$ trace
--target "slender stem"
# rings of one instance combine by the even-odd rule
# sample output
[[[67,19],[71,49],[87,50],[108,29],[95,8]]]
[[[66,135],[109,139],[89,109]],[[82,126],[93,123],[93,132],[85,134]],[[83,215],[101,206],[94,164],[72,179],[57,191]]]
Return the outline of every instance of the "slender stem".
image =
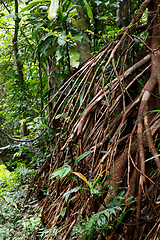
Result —
[[[38,49],[38,60],[39,66],[38,64],[39,72],[40,84],[40,88],[41,102],[41,117],[42,115],[42,110],[44,106],[43,103],[42,94],[43,96],[43,85],[42,76],[41,65],[40,52]]]
[[[12,40],[13,44],[13,46],[15,57],[17,68],[19,79],[20,84],[22,85],[24,84],[24,80],[22,68],[22,65],[20,61],[18,49],[18,38],[19,24],[20,20],[18,16],[18,0],[15,0],[15,29],[14,36]]]

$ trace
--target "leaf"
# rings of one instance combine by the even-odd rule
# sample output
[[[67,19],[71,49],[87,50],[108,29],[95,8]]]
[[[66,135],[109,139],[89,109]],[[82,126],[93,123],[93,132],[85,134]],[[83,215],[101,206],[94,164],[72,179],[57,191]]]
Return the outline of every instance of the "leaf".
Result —
[[[53,36],[53,33],[51,32],[49,32],[43,36],[40,40],[41,41],[45,41],[48,37]]]
[[[90,19],[90,23],[94,22],[93,21],[93,14],[90,6],[86,0],[83,0],[85,7],[87,11],[88,16]]]
[[[58,43],[60,46],[64,46],[66,44],[66,40],[64,40],[64,39],[59,37],[58,39]]]
[[[59,0],[51,0],[51,4],[49,8],[48,14],[48,18],[49,20],[53,20],[57,15],[57,11],[59,7]]]
[[[62,218],[64,218],[66,211],[67,207],[64,207],[61,211],[60,216],[61,214]]]
[[[160,154],[153,156],[145,160],[145,162],[149,161],[155,158],[156,157],[160,156]]]
[[[12,205],[17,209],[18,209],[17,206],[16,202],[15,204],[12,198],[5,196],[4,197],[5,201],[10,204]]]
[[[68,176],[67,176],[69,180],[78,181],[76,178],[70,175]]]
[[[61,118],[62,114],[57,114],[59,115],[56,115],[55,119],[57,119]]]
[[[63,7],[59,7],[58,11],[60,19],[61,19],[62,22],[63,20]]]
[[[105,212],[105,216],[108,218],[108,222],[109,220],[111,215],[110,212],[106,211],[108,212]]]
[[[70,27],[70,31],[72,36],[75,37],[79,34],[81,34],[83,38],[83,36],[81,32],[80,30],[74,27]]]
[[[58,45],[57,41],[56,41],[47,54],[47,56],[48,58],[51,54],[52,56],[55,51]]]
[[[77,187],[75,188],[74,188],[64,194],[63,197],[65,197],[66,202],[67,202],[69,197],[71,193],[74,193],[80,190],[81,188],[82,187]]]
[[[91,186],[84,175],[78,172],[74,172],[72,173],[76,175],[83,180],[89,187],[90,189],[91,187]]]
[[[93,189],[94,187],[103,173],[107,170],[105,169],[104,171],[100,172],[100,173],[94,183],[92,187]]]
[[[94,198],[97,199],[99,195],[99,190],[97,189],[92,189],[94,188],[90,189],[90,193],[93,194]]]
[[[103,1],[100,1],[96,0],[95,2],[98,7],[102,2]]]
[[[46,124],[40,124],[41,128],[42,127],[50,129],[49,128]]]
[[[7,18],[9,18],[16,19],[16,15],[12,14],[8,14],[4,16]]]
[[[30,2],[28,6],[24,7],[20,12],[20,13],[28,10],[31,8],[33,8],[31,7],[38,3],[45,3],[49,1],[43,0],[34,0]]]
[[[76,9],[77,5],[72,5],[72,9],[71,7],[69,10],[68,18],[71,18],[76,16],[77,14],[77,10]]]
[[[56,56],[55,54],[57,62],[62,58],[61,52],[59,48],[58,48],[56,52]],[[59,115],[58,113],[57,117]]]
[[[59,168],[54,171],[51,175],[51,179],[59,176],[60,180],[61,179],[67,175],[68,173],[72,172],[72,168],[68,165],[66,165],[64,166]]]
[[[72,67],[74,67],[78,68],[78,67],[80,63],[78,60],[79,60],[80,56],[80,55],[75,48],[72,48],[68,51],[70,51],[70,63]]]
[[[73,169],[77,163],[81,160],[87,156],[92,152],[94,151],[92,150],[85,152],[77,158],[73,166]]]
[[[99,153],[108,153],[108,151],[102,151]]]

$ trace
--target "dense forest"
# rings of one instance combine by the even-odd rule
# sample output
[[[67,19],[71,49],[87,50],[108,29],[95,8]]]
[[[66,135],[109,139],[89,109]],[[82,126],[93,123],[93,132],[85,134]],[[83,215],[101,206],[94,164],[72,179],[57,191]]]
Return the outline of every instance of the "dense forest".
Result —
[[[0,70],[0,199],[0,240],[13,240],[48,239],[67,240],[71,239],[126,240],[160,240],[160,172],[160,21],[160,0],[50,0],[7,0],[0,2],[1,9],[0,14],[0,57],[1,61]]]

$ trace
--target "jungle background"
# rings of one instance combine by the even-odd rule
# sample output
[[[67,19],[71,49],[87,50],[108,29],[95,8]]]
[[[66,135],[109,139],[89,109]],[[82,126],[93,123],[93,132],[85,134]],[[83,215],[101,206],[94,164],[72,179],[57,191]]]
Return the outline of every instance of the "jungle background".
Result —
[[[56,0],[10,1],[0,1],[1,10],[0,15],[0,63],[0,177],[0,239],[82,239],[117,240],[160,239],[160,220],[159,216],[160,204],[159,170],[160,166],[160,55],[160,0],[154,0],[111,0],[107,1],[95,0]]]

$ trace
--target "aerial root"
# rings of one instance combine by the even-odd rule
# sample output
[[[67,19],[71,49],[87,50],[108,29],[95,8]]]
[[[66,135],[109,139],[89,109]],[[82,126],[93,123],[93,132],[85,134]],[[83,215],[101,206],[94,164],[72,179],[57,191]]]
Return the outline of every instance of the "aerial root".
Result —
[[[160,45],[151,45],[151,47],[138,37],[137,38],[150,52],[139,61],[131,63],[126,69],[121,55],[117,60],[116,54],[122,44],[127,38],[131,39],[135,38],[133,27],[140,18],[150,2],[150,0],[145,0],[139,11],[125,30],[120,39],[112,42],[85,62],[69,80],[67,80],[57,93],[44,108],[45,109],[52,100],[55,104],[49,115],[51,120],[49,126],[53,125],[54,130],[57,134],[56,142],[52,152],[52,156],[46,161],[30,185],[30,188],[36,185],[36,191],[47,191],[47,195],[38,201],[42,209],[41,214],[47,229],[51,227],[50,236],[54,227],[58,226],[63,240],[67,239],[70,235],[74,226],[82,219],[86,222],[86,216],[91,217],[95,213],[99,212],[121,191],[121,187],[127,187],[126,194],[126,201],[132,193],[138,201],[133,204],[134,209],[131,216],[124,219],[120,226],[124,226],[124,235],[128,233],[129,229],[133,230],[132,239],[136,240],[144,234],[145,240],[158,225],[150,226],[148,218],[157,221],[159,212],[157,200],[160,193],[159,182],[159,175],[160,163],[158,151],[159,150],[160,128],[160,118],[159,109],[155,100],[160,97],[160,82],[157,71],[155,72],[157,62],[156,55]],[[50,177],[56,169],[68,165],[72,168],[72,172],[60,179],[51,179]],[[96,198],[91,192],[89,181],[97,183],[96,187],[105,187],[105,191],[99,193]],[[114,234],[120,234],[120,227],[114,227],[110,230],[106,230],[106,239],[114,239]],[[122,51],[127,55],[133,49],[128,39],[128,46]],[[143,219],[147,213],[148,217],[145,221],[143,231],[141,231]],[[55,118],[59,119],[59,129],[55,128]],[[30,192],[28,193],[25,204],[32,196]],[[73,180],[73,173],[76,173],[77,180]],[[144,231],[147,227],[149,231],[145,236]],[[148,214],[145,205],[151,209]],[[67,200],[66,196],[71,190],[75,190],[69,194]],[[82,157],[85,152],[87,156]],[[96,180],[101,177],[101,181]],[[96,235],[100,236],[101,232]],[[158,229],[155,235],[158,234]]]

